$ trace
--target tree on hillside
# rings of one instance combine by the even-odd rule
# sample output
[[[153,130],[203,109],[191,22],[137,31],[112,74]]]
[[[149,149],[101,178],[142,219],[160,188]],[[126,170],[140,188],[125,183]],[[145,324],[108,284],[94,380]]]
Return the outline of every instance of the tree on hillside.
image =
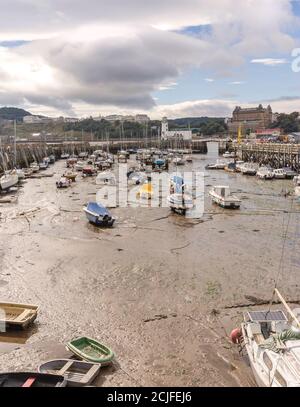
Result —
[[[290,114],[280,114],[277,119],[276,122],[273,123],[271,127],[274,128],[280,127],[286,134],[288,133],[297,132],[300,130],[299,123],[299,114],[298,112],[294,112]]]

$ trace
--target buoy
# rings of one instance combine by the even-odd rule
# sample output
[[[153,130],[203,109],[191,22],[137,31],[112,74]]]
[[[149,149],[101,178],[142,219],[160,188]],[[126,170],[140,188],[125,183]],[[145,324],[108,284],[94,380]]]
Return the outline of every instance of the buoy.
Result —
[[[233,330],[230,335],[231,341],[235,344],[240,344],[242,341],[242,332],[240,328],[237,328]]]

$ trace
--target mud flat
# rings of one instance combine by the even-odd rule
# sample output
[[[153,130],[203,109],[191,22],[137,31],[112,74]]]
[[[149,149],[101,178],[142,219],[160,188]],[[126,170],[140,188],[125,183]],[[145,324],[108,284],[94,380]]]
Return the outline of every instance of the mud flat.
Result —
[[[13,332],[0,335],[0,362],[2,371],[36,369],[39,364],[50,359],[70,356],[63,345],[70,339],[83,335],[97,338],[115,351],[117,360],[111,368],[103,368],[95,385],[105,386],[253,386],[254,381],[246,361],[240,357],[228,338],[231,329],[240,323],[243,309],[228,307],[249,302],[254,298],[270,299],[281,256],[284,228],[291,215],[285,254],[284,271],[278,285],[287,298],[299,298],[299,211],[299,204],[291,205],[291,197],[285,197],[283,191],[293,185],[288,181],[260,181],[237,174],[228,174],[224,172],[207,172],[206,186],[226,183],[243,199],[241,211],[228,212],[215,206],[206,198],[204,218],[187,220],[169,212],[169,208],[118,208],[111,210],[117,218],[115,228],[107,230],[98,229],[88,224],[81,207],[94,196],[97,188],[94,178],[79,178],[69,190],[56,190],[55,183],[64,168],[64,162],[59,162],[50,170],[55,173],[53,178],[29,179],[18,192],[18,201],[1,205],[0,232],[0,298],[4,301],[35,303],[41,307],[35,326],[27,333]],[[202,170],[208,162],[200,156],[195,156],[193,165],[195,170]]]

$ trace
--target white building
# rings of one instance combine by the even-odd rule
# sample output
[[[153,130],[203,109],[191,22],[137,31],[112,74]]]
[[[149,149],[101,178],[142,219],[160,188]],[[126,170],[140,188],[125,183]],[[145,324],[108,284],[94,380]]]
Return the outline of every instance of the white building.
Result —
[[[29,115],[28,116],[24,116],[23,118],[23,122],[29,124],[43,123],[42,122],[42,118],[38,117],[40,116]]]
[[[161,134],[162,140],[169,140],[173,139],[182,140],[192,140],[192,131],[190,130],[180,130],[182,129],[170,131],[168,127],[168,120],[165,116],[162,120],[162,129]]]
[[[135,121],[139,123],[146,123],[150,122],[150,117],[148,115],[142,114],[137,114],[135,117]]]

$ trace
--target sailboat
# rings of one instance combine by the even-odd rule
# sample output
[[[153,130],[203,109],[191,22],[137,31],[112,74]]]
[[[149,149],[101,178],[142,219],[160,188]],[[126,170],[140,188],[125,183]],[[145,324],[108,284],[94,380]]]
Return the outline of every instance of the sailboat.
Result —
[[[292,311],[288,304],[276,288],[275,293],[286,309],[286,313],[280,310],[272,310],[248,311],[243,314],[244,320],[241,325],[241,329],[235,329],[231,334],[231,338],[234,343],[245,346],[253,373],[256,381],[259,387],[300,387],[300,334],[299,309]]]
[[[270,303],[268,309],[256,311],[248,311],[243,313],[243,321],[240,328],[234,329],[230,334],[232,342],[246,349],[250,364],[257,384],[261,387],[300,387],[300,308],[292,310],[283,296],[279,291],[277,286],[284,255],[284,249],[290,221],[289,219],[284,235],[284,240],[279,272],[275,281],[275,285]],[[275,295],[286,310],[285,311],[271,309]]]
[[[11,172],[6,172],[0,179],[0,185],[2,190],[5,191],[6,191],[18,184],[19,179],[17,173]]]
[[[18,175],[16,171],[6,171],[4,175],[0,178],[0,186],[3,191],[6,191],[18,184],[19,179]],[[16,121],[14,121],[14,163],[16,166]]]

